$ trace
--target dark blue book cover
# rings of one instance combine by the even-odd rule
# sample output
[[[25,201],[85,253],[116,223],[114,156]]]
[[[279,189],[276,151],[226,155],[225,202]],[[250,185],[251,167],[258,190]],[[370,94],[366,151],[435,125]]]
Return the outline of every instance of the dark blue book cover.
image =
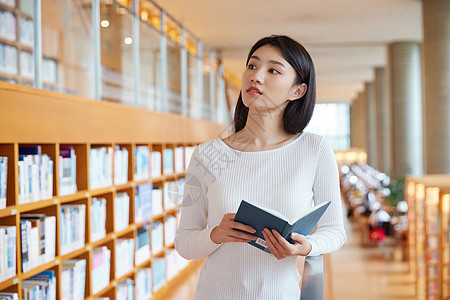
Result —
[[[19,149],[19,155],[35,155],[42,154],[41,150],[41,146],[20,146]]]
[[[331,201],[318,205],[312,208],[294,223],[290,224],[285,217],[279,213],[269,209],[263,208],[243,200],[242,200],[235,217],[234,221],[250,226],[256,230],[254,234],[259,238],[255,241],[248,242],[252,245],[266,252],[270,253],[263,235],[262,232],[265,227],[271,230],[276,229],[288,242],[293,243],[293,241],[290,237],[291,233],[295,232],[306,236],[306,235],[310,234],[323,214],[331,203]]]

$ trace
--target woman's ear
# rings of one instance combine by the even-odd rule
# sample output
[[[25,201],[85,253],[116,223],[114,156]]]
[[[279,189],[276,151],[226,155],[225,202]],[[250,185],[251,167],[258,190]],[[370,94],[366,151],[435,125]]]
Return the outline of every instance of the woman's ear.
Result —
[[[307,86],[305,83],[301,83],[303,84],[293,86],[291,89],[291,95],[289,99],[287,100],[296,100],[303,97],[305,94],[307,90]]]

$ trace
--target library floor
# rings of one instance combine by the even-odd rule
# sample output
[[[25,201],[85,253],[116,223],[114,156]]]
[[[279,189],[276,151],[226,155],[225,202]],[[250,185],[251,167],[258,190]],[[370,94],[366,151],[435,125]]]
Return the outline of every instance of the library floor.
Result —
[[[414,300],[415,298],[413,279],[408,273],[408,266],[406,262],[400,262],[392,258],[394,251],[393,247],[362,247],[360,244],[360,237],[357,224],[346,220],[345,224],[347,233],[348,239],[344,247],[330,256],[330,260],[329,271],[331,268],[331,275],[329,278],[331,285],[328,289],[326,300],[395,300],[399,299],[406,300]],[[199,277],[200,268],[198,268],[176,289],[171,292],[165,299],[170,300],[188,300],[192,299],[195,291],[195,286]]]

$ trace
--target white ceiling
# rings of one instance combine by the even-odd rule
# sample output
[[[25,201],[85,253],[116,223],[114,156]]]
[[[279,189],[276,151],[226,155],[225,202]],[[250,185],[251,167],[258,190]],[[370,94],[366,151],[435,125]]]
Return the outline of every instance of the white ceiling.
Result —
[[[272,34],[286,34],[303,44],[310,53],[315,63],[317,75],[318,102],[350,102],[363,87],[364,82],[373,80],[374,67],[383,66],[386,62],[386,45],[392,42],[409,40],[422,41],[421,0],[251,0],[156,0],[160,6],[206,44],[221,53],[225,68],[240,78],[245,66],[245,60],[250,48],[259,38]]]

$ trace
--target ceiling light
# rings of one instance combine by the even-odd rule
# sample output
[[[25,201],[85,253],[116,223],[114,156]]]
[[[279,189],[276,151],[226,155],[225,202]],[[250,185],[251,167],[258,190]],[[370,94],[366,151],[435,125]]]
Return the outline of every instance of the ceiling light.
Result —
[[[127,37],[124,39],[124,43],[128,45],[131,45],[132,43],[132,38],[131,37]]]
[[[102,20],[101,23],[101,27],[107,28],[107,26],[108,28],[110,24],[108,20]]]

